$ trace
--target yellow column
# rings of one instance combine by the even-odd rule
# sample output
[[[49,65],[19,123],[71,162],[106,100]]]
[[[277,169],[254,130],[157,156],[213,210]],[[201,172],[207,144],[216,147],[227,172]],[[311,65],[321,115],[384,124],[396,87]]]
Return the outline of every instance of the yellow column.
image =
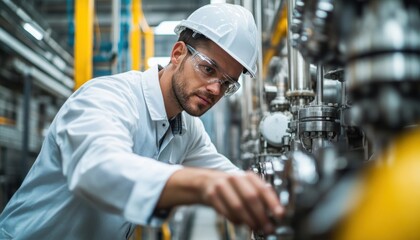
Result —
[[[132,5],[132,26],[130,40],[131,53],[132,65],[132,69],[137,70],[144,70],[150,66],[147,65],[147,61],[149,58],[154,56],[154,35],[153,30],[149,26],[144,16],[142,9],[142,0],[133,0]],[[143,38],[145,47],[144,52],[142,49],[142,44]]]
[[[131,68],[134,70],[141,70],[141,61],[140,63],[141,55],[141,34],[140,30],[141,8],[141,0],[133,0],[132,3],[132,9],[131,7],[132,13],[132,24],[130,30],[131,34],[130,35],[130,42],[131,62]]]
[[[94,0],[75,0],[75,44],[74,48],[75,64],[75,75],[74,73],[75,83],[74,90],[77,90],[81,85],[87,81],[92,78],[92,74],[93,48],[93,29],[94,7]]]
[[[145,29],[145,49],[144,64],[146,68],[149,68],[148,62],[149,58],[153,57],[154,55],[154,34],[153,30],[149,27],[148,26],[146,31]],[[144,21],[146,21],[145,18]]]

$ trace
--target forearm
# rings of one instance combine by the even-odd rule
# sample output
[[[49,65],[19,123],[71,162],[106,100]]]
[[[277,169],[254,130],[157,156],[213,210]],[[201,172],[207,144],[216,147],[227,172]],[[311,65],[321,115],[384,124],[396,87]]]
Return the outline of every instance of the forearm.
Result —
[[[162,209],[174,207],[179,205],[198,204],[207,204],[204,198],[203,193],[207,183],[211,178],[215,178],[219,175],[226,175],[226,173],[216,171],[212,170],[195,168],[190,168],[186,167],[178,170],[169,178],[162,192],[159,200],[156,207],[158,209]]]

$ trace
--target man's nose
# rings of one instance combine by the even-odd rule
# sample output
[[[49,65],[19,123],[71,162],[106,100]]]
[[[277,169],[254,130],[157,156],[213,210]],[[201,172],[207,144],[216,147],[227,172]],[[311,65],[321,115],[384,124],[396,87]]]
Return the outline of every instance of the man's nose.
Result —
[[[210,81],[207,85],[207,88],[212,94],[217,95],[221,94],[222,92],[222,84],[220,80],[214,80]]]

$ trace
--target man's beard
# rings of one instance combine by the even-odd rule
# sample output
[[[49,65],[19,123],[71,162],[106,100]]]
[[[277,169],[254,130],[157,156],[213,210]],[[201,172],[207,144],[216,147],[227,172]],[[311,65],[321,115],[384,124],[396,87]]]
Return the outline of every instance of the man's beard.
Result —
[[[214,103],[214,96],[212,96],[207,93],[192,92],[190,93],[187,92],[186,83],[188,81],[184,81],[180,78],[183,78],[182,73],[184,69],[184,63],[186,62],[182,62],[179,71],[173,75],[171,80],[172,82],[172,90],[174,94],[175,98],[175,99],[180,107],[189,114],[193,116],[200,116],[202,115],[210,109],[210,107],[207,108],[198,104],[196,107],[188,105],[188,100],[192,97],[196,95],[196,93],[199,93],[199,95],[208,97],[207,98],[207,99],[211,99]]]

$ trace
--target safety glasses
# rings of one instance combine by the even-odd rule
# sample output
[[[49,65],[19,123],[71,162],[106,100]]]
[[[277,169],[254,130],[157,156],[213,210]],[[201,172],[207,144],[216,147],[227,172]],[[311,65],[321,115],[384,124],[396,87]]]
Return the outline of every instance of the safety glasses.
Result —
[[[224,92],[224,96],[229,96],[236,92],[240,88],[240,84],[225,73],[222,73],[215,62],[208,57],[187,44],[187,48],[192,56],[192,62],[195,70],[203,81],[211,84],[212,83],[219,82],[222,92]]]

